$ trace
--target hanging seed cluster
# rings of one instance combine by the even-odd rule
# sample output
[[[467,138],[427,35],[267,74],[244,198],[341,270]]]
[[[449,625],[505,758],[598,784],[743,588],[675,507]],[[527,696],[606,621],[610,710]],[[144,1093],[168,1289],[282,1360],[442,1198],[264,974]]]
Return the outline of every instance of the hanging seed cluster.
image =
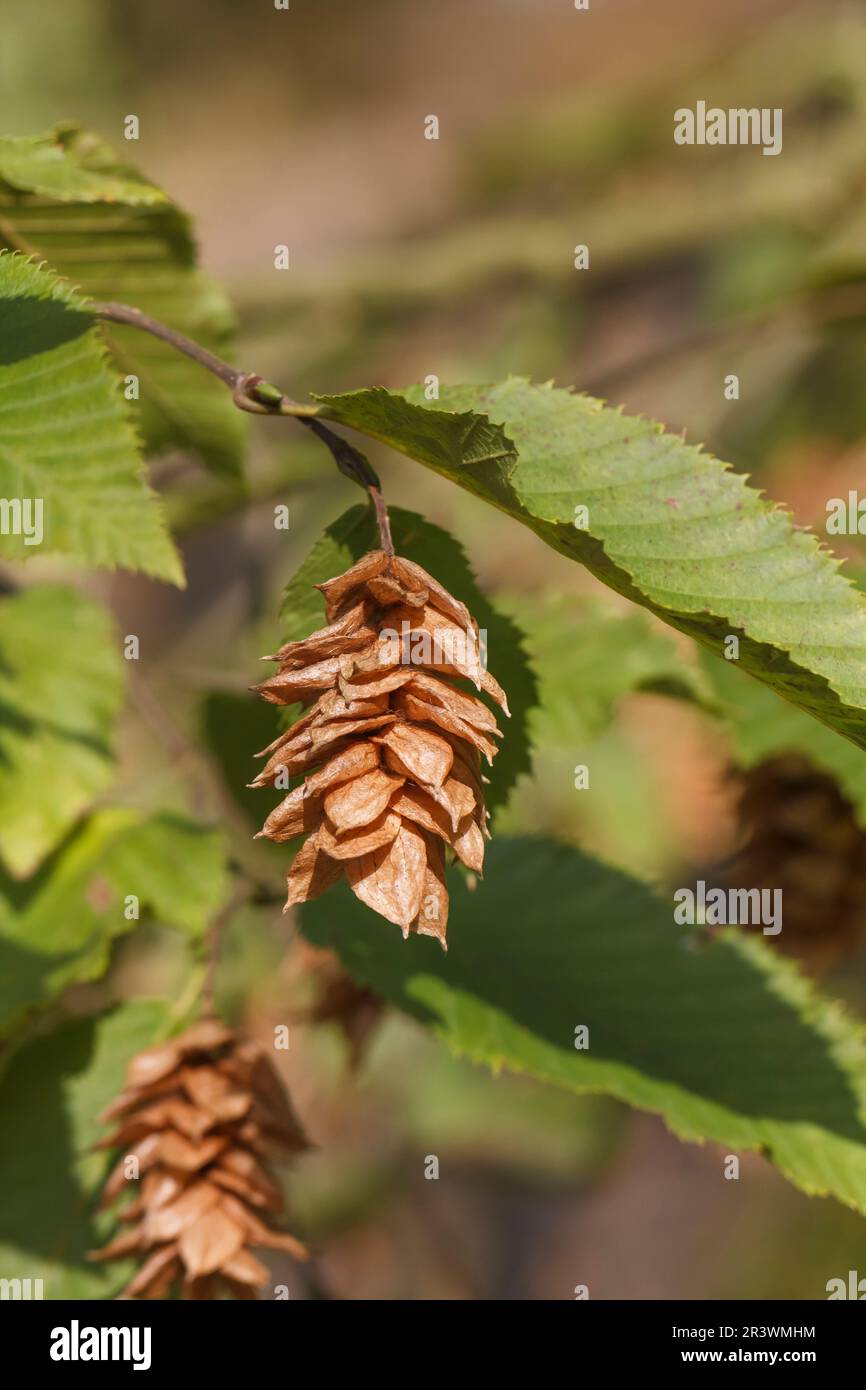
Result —
[[[271,1279],[267,1268],[251,1251],[256,1247],[272,1248],[306,1259],[306,1248],[292,1236],[273,1228],[272,1222],[284,1206],[281,1192],[269,1169],[268,1159],[281,1153],[292,1157],[310,1146],[267,1056],[255,1042],[241,1038],[215,1019],[204,1019],[168,1043],[141,1052],[128,1064],[124,1090],[100,1118],[117,1126],[97,1147],[123,1151],[103,1190],[102,1206],[110,1206],[132,1189],[136,1195],[119,1215],[127,1229],[89,1258],[99,1260],[138,1258],[141,1265],[122,1296],[156,1300],[178,1293],[188,1299],[253,1298]],[[130,1181],[132,1158],[139,1181]]]
[[[866,941],[866,835],[859,825],[852,806],[833,779],[800,754],[788,753],[770,757],[741,775],[738,800],[739,848],[727,863],[725,876],[728,886],[779,890],[784,907],[784,926],[778,938],[779,948],[798,958],[808,969],[819,973]]]
[[[374,550],[341,575],[317,586],[324,597],[328,625],[302,640],[286,644],[270,659],[279,663],[278,673],[254,689],[276,705],[304,704],[305,714],[261,754],[268,761],[251,786],[269,785],[297,774],[304,778],[267,817],[260,835],[279,842],[307,835],[289,871],[287,907],[319,896],[344,876],[357,898],[404,931],[436,936],[444,946],[448,911],[445,865],[449,851],[474,872],[481,874],[487,823],[480,759],[493,760],[500,731],[489,705],[455,683],[462,680],[487,693],[508,713],[505,695],[483,664],[478,627],[467,608],[415,562]]]

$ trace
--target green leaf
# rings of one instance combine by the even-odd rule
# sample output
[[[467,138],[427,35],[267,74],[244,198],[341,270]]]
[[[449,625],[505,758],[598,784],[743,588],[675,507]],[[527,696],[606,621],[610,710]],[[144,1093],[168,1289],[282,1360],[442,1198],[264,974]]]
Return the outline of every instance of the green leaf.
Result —
[[[516,780],[530,768],[527,726],[529,712],[536,702],[536,685],[522,642],[522,634],[513,620],[496,611],[480,590],[460,544],[445,531],[412,512],[397,508],[389,508],[394,550],[421,565],[469,608],[482,630],[486,630],[489,669],[506,692],[512,717],[499,719],[505,733],[492,767],[485,770],[491,781],[486,798],[491,812],[504,803]],[[348,569],[362,555],[379,546],[378,530],[370,507],[354,506],[328,527],[286,588],[280,615],[286,625],[283,640],[298,640],[325,623],[322,599],[314,585]]]
[[[117,842],[107,863],[109,881],[119,894],[136,893],[161,921],[184,931],[195,939],[202,936],[211,918],[221,905],[229,888],[223,837],[219,831],[204,828],[177,814],[163,813],[144,822],[134,831]]]
[[[773,955],[762,941],[732,931],[708,945],[673,922],[673,909],[635,881],[564,846],[541,839],[494,839],[483,881],[472,891],[458,879],[453,885],[447,956],[434,941],[414,936],[405,942],[342,887],[300,910],[304,933],[317,945],[335,948],[353,976],[432,1027],[455,1052],[493,1067],[522,1072],[573,1091],[608,1093],[635,1107],[658,1113],[681,1139],[722,1143],[729,1151],[762,1149],[788,1179],[810,1194],[830,1195],[866,1214],[866,1037],[835,1004],[822,999],[794,967]],[[588,1050],[576,1050],[575,1029],[588,1027]]]
[[[123,687],[122,658],[104,608],[74,591],[45,586],[29,590],[0,603],[0,770],[0,856],[13,876],[28,876],[114,778],[114,724],[120,708]]]
[[[100,978],[108,967],[113,939],[135,928],[137,918],[126,916],[128,896],[137,896],[142,914],[149,907],[161,920],[198,938],[225,896],[227,878],[220,836],[173,815],[162,815],[146,820],[132,811],[112,810],[94,814],[81,830],[26,883],[16,882],[0,872],[0,1037],[15,1031],[33,1011],[51,1005],[68,985]]]
[[[196,267],[196,248],[188,218],[157,188],[124,163],[94,134],[71,127],[60,127],[46,135],[0,140],[0,246],[38,255],[92,299],[127,303],[178,329],[220,355],[229,350],[234,328],[233,313],[219,288]],[[149,451],[175,446],[194,450],[217,471],[238,474],[243,456],[245,422],[224,386],[198,365],[146,333],[116,326],[103,330],[122,373],[140,378],[139,420]]]
[[[0,1107],[8,1140],[0,1149],[0,1273],[7,1279],[42,1279],[44,1299],[109,1299],[129,1280],[133,1266],[127,1263],[90,1264],[85,1254],[107,1241],[114,1223],[110,1213],[94,1214],[95,1200],[107,1166],[104,1154],[92,1152],[92,1145],[106,1133],[96,1119],[120,1090],[126,1065],[135,1053],[163,1039],[169,1032],[169,1016],[161,1003],[128,1003],[99,1018],[72,1023],[18,1050],[0,1080]]]
[[[119,165],[93,136],[86,136],[72,125],[41,135],[0,139],[0,178],[11,188],[62,203],[90,203],[113,202],[137,206],[159,206],[169,204],[166,195],[132,170]]]
[[[50,273],[23,256],[0,252],[0,499],[22,505],[21,517],[0,515],[0,556],[18,561],[46,551],[63,553],[97,566],[120,566],[183,585],[182,566],[162,520],[161,508],[142,477],[136,439],[127,419],[116,379],[106,362],[104,348],[92,329],[93,320],[83,301]]]
[[[518,463],[512,470],[497,462],[478,468],[445,463],[418,445],[423,429],[401,403],[389,418],[387,393],[376,392],[377,435],[520,520],[561,553],[586,565],[600,580],[721,655],[728,634],[740,636],[739,665],[788,699],[859,745],[866,746],[866,604],[815,536],[795,528],[788,514],[770,503],[722,463],[647,420],[622,414],[588,397],[514,378],[494,387],[451,387],[442,391],[438,407],[485,412],[504,428],[518,449]],[[326,398],[329,417],[363,430],[369,428],[370,392]],[[588,529],[575,526],[576,507],[588,507]],[[423,391],[416,386],[405,395],[423,410]]]
[[[423,387],[417,403],[409,399],[409,393],[397,395],[377,386],[344,395],[315,395],[322,416],[352,427],[372,438],[396,448],[446,475],[471,476],[479,485],[509,477],[518,459],[515,447],[502,428],[471,408],[460,411],[456,407],[424,404]]]

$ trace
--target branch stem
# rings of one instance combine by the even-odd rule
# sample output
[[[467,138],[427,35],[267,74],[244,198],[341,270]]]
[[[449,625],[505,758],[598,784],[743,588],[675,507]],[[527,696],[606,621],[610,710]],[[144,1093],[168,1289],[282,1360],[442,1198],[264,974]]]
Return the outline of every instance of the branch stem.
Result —
[[[238,408],[251,413],[290,416],[310,430],[329,449],[340,472],[367,491],[375,511],[382,549],[391,557],[394,553],[388,515],[378,476],[364,455],[347,441],[330,429],[317,417],[318,407],[297,403],[258,375],[235,368],[187,336],[132,306],[114,302],[98,302],[91,305],[92,311],[102,321],[133,327],[161,340],[196,362],[219,379],[231,390],[233,402]]]
[[[119,303],[110,302],[106,303],[95,303],[91,306],[96,316],[102,320],[130,326],[146,332],[170,345],[200,364],[235,391],[242,379],[243,374],[182,333],[150,317],[137,308]]]

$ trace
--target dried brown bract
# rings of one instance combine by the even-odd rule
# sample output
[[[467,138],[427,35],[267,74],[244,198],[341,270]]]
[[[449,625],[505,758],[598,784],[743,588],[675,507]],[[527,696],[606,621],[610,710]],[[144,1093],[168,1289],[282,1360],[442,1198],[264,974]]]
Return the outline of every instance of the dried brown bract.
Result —
[[[263,1050],[255,1042],[242,1038],[213,1018],[202,1020],[171,1041],[138,1054],[128,1065],[124,1090],[100,1118],[116,1127],[97,1147],[122,1151],[105,1185],[102,1206],[112,1205],[128,1189],[136,1194],[119,1216],[127,1228],[90,1259],[137,1258],[141,1266],[121,1296],[157,1300],[179,1291],[187,1299],[254,1298],[270,1279],[268,1268],[251,1252],[256,1247],[275,1248],[304,1260],[308,1251],[295,1237],[273,1228],[273,1219],[283,1208],[282,1194],[267,1164],[278,1152],[290,1157],[309,1147],[286,1094]],[[129,1179],[132,1158],[139,1181]]]
[[[465,606],[413,561],[379,551],[368,553],[347,572],[318,586],[324,598],[328,625],[302,640],[288,643],[271,658],[280,664],[277,673],[256,688],[271,703],[306,705],[305,715],[260,754],[268,760],[252,786],[272,785],[280,774],[305,778],[268,816],[260,834],[277,842],[307,835],[289,873],[287,907],[315,898],[344,876],[358,898],[404,931],[436,936],[444,947],[448,909],[445,864],[449,850],[472,871],[481,874],[487,824],[480,759],[493,760],[500,731],[488,705],[458,685],[461,680],[490,695],[508,713],[505,694],[483,665],[478,626]]]

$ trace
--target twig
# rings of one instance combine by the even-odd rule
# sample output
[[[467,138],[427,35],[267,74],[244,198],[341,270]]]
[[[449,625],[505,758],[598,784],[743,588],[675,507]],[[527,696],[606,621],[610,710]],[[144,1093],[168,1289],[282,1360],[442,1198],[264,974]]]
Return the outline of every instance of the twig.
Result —
[[[296,402],[258,375],[235,368],[187,336],[151,317],[135,307],[113,302],[96,302],[90,306],[96,317],[104,321],[137,328],[165,342],[209,371],[230,388],[235,406],[249,413],[290,416],[314,433],[329,449],[340,471],[368,492],[376,515],[382,548],[391,557],[394,553],[389,522],[378,476],[364,455],[317,419],[317,407]]]
[[[103,320],[131,326],[150,333],[196,361],[234,390],[238,389],[245,375],[231,366],[202,346],[178,331],[150,317],[135,307],[113,302],[94,303],[91,307],[96,316]]]

